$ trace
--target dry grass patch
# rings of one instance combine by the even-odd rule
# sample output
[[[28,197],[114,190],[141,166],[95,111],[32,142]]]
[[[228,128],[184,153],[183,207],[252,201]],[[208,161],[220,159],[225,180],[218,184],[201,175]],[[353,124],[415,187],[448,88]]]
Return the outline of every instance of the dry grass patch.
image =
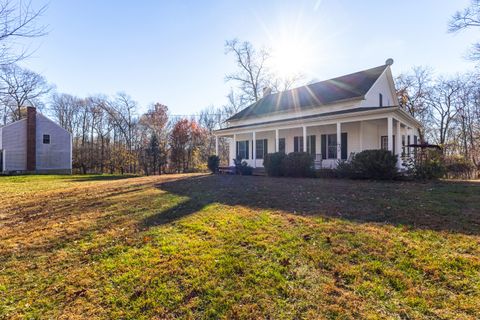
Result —
[[[406,318],[475,319],[480,312],[480,184],[443,182],[426,184],[308,179],[277,179],[253,177],[188,175],[171,175],[162,177],[57,176],[0,177],[0,188],[5,196],[0,201],[0,318],[127,318],[131,319],[218,318],[375,318]]]

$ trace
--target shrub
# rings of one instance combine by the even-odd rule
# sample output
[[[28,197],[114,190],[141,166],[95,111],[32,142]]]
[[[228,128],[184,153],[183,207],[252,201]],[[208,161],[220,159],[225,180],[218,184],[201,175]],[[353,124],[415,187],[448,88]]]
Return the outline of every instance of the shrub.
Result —
[[[220,158],[216,155],[211,155],[208,157],[208,161],[207,165],[209,170],[213,173],[219,172],[218,171],[220,161]]]
[[[246,161],[243,161],[240,166],[239,169],[241,175],[252,175],[253,171],[253,167],[249,166]]]
[[[445,167],[446,172],[449,178],[454,178],[458,179],[459,178],[467,179],[472,178],[475,170],[474,164],[470,161],[462,157],[456,157],[454,158],[448,159],[448,163]]]
[[[253,167],[249,166],[247,162],[246,161],[242,161],[242,159],[241,157],[237,157],[234,161],[235,166],[236,170],[236,174],[245,175],[252,175],[253,171]]]
[[[337,167],[337,172],[339,176],[354,179],[368,179],[385,180],[394,179],[398,175],[397,162],[397,156],[393,155],[390,151],[384,150],[365,150],[356,154],[350,162],[340,162]]]
[[[442,178],[446,172],[445,167],[442,163],[441,158],[431,158],[422,162],[418,162],[416,163],[412,160],[406,162],[407,169],[407,173],[416,179],[423,180],[429,180]]]
[[[271,153],[266,155],[263,162],[263,165],[265,169],[268,176],[282,176],[283,174],[282,166],[283,162],[286,157],[285,153],[281,152],[277,152],[275,153]]]
[[[333,169],[326,168],[323,168],[315,170],[315,177],[318,178],[337,178],[338,176],[337,170]]]
[[[312,177],[314,173],[313,166],[313,157],[309,154],[305,152],[294,152],[289,154],[283,159],[282,163],[281,170],[285,176],[296,177]]]
[[[352,178],[354,177],[353,168],[350,162],[343,161],[339,161],[335,170],[336,172],[337,177],[342,178]]]

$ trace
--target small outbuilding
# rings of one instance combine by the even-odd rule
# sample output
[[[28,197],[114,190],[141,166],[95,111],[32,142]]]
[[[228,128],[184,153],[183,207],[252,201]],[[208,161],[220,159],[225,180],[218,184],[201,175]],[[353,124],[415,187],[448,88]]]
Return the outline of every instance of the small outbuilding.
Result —
[[[42,173],[71,174],[72,170],[72,134],[50,119],[36,111],[35,107],[27,107],[27,117],[18,121],[11,123],[0,128],[0,173],[6,174],[27,173]]]

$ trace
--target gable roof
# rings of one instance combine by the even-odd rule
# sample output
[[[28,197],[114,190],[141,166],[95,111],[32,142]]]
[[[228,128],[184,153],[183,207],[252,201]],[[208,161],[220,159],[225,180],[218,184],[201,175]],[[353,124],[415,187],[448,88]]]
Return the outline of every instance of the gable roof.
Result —
[[[265,96],[256,102],[229,118],[227,121],[245,119],[264,115],[275,112],[281,112],[305,109],[339,102],[347,100],[362,99],[380,76],[389,65],[386,64],[381,66],[338,77],[285,91]]]

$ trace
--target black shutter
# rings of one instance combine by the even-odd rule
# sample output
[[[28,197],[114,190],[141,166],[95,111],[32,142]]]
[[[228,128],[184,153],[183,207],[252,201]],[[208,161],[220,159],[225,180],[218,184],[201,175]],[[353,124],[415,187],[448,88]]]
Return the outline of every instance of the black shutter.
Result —
[[[249,159],[249,141],[247,141],[249,140],[245,141],[246,145],[246,155],[245,159]]]
[[[310,138],[310,150],[309,150],[311,155],[315,155],[316,153],[316,137],[315,135],[311,135]]]
[[[396,155],[396,138],[394,134],[392,137],[392,145],[393,149],[392,154],[395,155]]]
[[[325,134],[322,134],[321,137],[321,149],[322,159],[326,159],[327,157],[327,138]]]
[[[348,151],[347,142],[347,133],[345,132],[343,133],[341,133],[341,159],[347,160],[347,149]]]
[[[264,139],[264,157],[263,157],[265,160],[265,157],[268,153],[268,139]]]
[[[235,158],[237,158],[239,154],[239,143],[240,142],[236,141],[236,147]]]
[[[298,152],[298,137],[295,136],[294,139],[294,152]]]

